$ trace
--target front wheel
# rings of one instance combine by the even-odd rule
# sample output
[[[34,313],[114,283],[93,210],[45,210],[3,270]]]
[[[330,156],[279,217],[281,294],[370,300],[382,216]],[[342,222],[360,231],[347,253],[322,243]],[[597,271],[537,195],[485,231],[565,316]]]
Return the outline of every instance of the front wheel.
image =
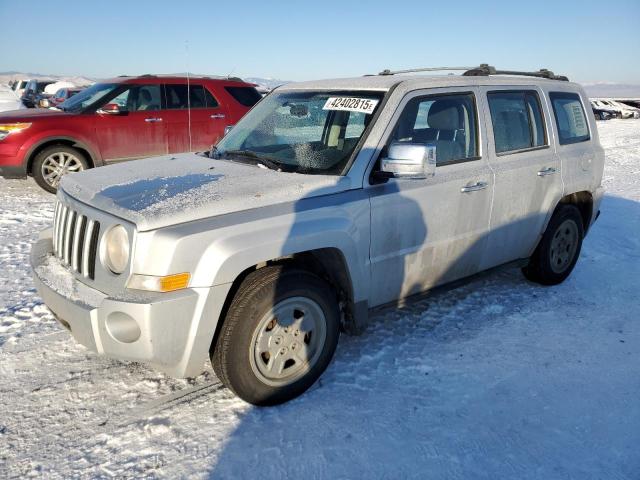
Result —
[[[224,384],[243,400],[253,404],[262,406],[279,404],[295,398],[307,390],[320,376],[328,366],[334,354],[339,336],[339,311],[336,293],[326,282],[314,274],[304,270],[282,266],[264,267],[249,274],[240,287],[231,304],[215,345],[211,352],[211,360],[215,373]]]
[[[568,277],[573,269],[579,256],[584,235],[584,231],[581,214],[575,205],[564,204],[559,206],[553,215],[541,240],[527,266],[522,269],[523,273],[527,279],[545,285],[555,285],[560,283]]]
[[[77,149],[63,145],[54,145],[46,148],[37,154],[33,162],[32,171],[33,177],[40,187],[51,193],[55,193],[63,176],[67,174],[82,171],[89,168],[89,164],[85,156]]]

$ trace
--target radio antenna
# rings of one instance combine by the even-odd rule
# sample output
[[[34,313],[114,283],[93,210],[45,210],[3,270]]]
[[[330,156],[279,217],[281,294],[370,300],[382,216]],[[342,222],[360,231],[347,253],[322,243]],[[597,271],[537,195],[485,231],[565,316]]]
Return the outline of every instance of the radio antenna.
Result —
[[[192,150],[192,136],[191,115],[190,92],[190,82],[189,63],[189,59],[188,52],[189,54],[188,44],[188,40],[185,40],[185,48],[186,66],[187,88],[187,100],[188,122],[189,151],[190,153]]]

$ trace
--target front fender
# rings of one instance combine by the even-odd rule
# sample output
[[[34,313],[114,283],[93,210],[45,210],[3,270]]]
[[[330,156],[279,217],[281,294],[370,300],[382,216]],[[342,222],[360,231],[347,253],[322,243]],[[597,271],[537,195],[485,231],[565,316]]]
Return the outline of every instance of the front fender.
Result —
[[[240,233],[223,239],[211,245],[204,254],[196,270],[195,279],[217,285],[233,282],[239,274],[251,267],[267,261],[299,253],[326,248],[334,248],[341,252],[346,264],[352,283],[355,302],[368,298],[369,289],[368,256],[368,229],[363,235],[363,226],[357,227],[351,219],[337,216],[319,219],[295,220],[289,225],[277,225],[255,232]],[[215,276],[207,278],[214,271]]]
[[[334,248],[341,252],[345,260],[352,283],[355,301],[367,299],[369,291],[369,275],[370,207],[369,198],[360,190],[284,204],[250,210],[148,232],[140,232],[137,236],[133,272],[151,275],[163,275],[182,272],[191,272],[191,287],[207,287],[232,283],[245,270],[260,263],[299,253],[320,249]]]

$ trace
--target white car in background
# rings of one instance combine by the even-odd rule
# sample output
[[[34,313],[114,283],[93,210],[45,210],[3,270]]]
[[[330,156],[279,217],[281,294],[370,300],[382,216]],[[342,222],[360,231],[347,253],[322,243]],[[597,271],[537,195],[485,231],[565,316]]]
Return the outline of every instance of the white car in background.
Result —
[[[21,98],[22,94],[23,94],[27,84],[29,81],[29,79],[21,79],[19,80],[15,80],[15,81],[11,87],[15,94],[18,98]]]
[[[612,116],[609,118],[621,118],[621,114],[620,110],[611,106],[605,104],[600,100],[590,100],[593,109],[594,109],[608,114]]]
[[[598,100],[594,100],[603,108],[608,108],[616,111],[620,117],[624,119],[635,118],[640,118],[640,109],[632,107],[610,99],[602,99]]]
[[[16,110],[24,108],[20,99],[16,94],[12,88],[4,85],[0,85],[0,112],[8,111],[12,110]]]

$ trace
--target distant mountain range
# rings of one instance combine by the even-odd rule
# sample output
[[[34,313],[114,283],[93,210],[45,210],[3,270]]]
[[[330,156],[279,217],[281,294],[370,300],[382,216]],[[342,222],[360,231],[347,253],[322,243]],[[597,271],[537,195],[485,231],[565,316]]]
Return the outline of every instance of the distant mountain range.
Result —
[[[589,97],[594,98],[602,97],[603,98],[640,98],[640,85],[601,82],[599,83],[585,83],[583,86]]]
[[[620,98],[640,98],[640,84],[624,84],[608,82],[595,82],[591,83],[582,83],[589,97]],[[75,84],[79,86],[87,85],[93,83],[97,80],[89,77],[79,76],[70,76],[48,75],[37,73],[30,73],[11,71],[6,72],[0,72],[0,84],[6,84],[13,79],[38,78],[67,81]],[[243,77],[245,81],[257,84],[264,90],[270,90],[279,86],[290,82],[286,80],[258,77]],[[177,75],[185,75],[185,72],[175,74]]]

